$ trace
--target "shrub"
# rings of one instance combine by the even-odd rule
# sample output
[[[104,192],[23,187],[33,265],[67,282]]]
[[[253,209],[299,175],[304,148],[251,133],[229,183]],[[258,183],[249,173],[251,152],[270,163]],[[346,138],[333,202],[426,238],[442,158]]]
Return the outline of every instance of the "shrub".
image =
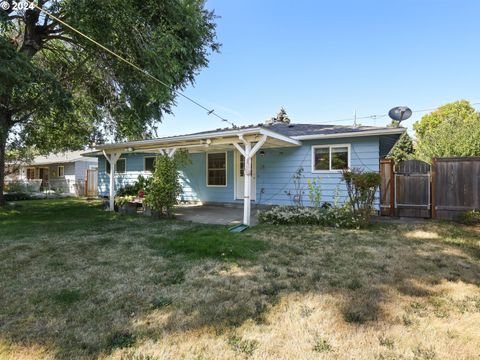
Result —
[[[177,197],[181,194],[182,190],[179,178],[179,173],[178,169],[180,165],[188,161],[188,153],[180,150],[175,153],[175,156],[171,157],[165,155],[161,155],[156,158],[155,165],[155,170],[145,191],[145,205],[155,211],[158,211],[168,217],[172,217],[172,210],[177,201]]]
[[[317,208],[321,207],[321,193],[322,195],[321,188],[321,178],[317,179],[310,180],[309,178],[307,182],[308,184],[308,188],[309,192],[308,194],[311,205]]]
[[[319,208],[303,207],[279,206],[271,209],[258,212],[258,218],[260,223],[264,223],[276,225],[316,225],[340,228],[357,228],[363,224],[358,217],[347,206],[339,207],[331,207]]]
[[[6,201],[14,201],[27,200],[31,199],[30,195],[26,193],[20,192],[16,192],[14,193],[10,193],[4,194],[4,197]]]
[[[115,197],[115,206],[119,208],[123,205],[133,201],[135,198],[135,196],[133,195],[129,195],[125,196],[119,196]]]
[[[133,184],[128,184],[124,186],[116,191],[116,196],[120,197],[129,196],[136,196],[142,191],[146,191],[150,183],[152,178],[146,178],[141,175],[139,175],[136,182]]]
[[[480,209],[475,209],[460,214],[458,218],[458,221],[464,224],[469,225],[473,225],[480,224]]]
[[[380,185],[381,179],[380,174],[375,172],[364,172],[358,169],[349,169],[342,172],[343,178],[346,184],[349,200],[349,204],[353,213],[359,217],[363,221],[365,225],[369,223],[373,210],[373,204],[377,190]]]

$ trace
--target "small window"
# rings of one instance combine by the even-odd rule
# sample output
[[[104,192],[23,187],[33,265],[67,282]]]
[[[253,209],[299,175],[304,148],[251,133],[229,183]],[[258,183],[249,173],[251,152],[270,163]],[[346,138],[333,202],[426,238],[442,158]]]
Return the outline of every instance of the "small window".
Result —
[[[35,179],[35,168],[27,168],[27,169],[26,173],[27,177],[28,180]]]
[[[145,157],[144,162],[144,171],[147,172],[153,173],[155,168],[155,162],[156,158],[154,157]]]
[[[57,171],[58,177],[64,177],[65,173],[64,175],[64,166],[58,166],[58,170]]]
[[[348,169],[350,166],[349,162],[350,156],[349,152],[350,150],[350,145],[333,145],[331,146],[312,146],[312,172],[333,171],[340,171],[344,169]]]
[[[226,152],[220,153],[207,153],[207,186],[227,186],[227,180],[226,167],[227,169],[226,160]]]
[[[126,159],[122,158],[124,159],[118,159],[116,163],[116,173],[125,173],[126,171]],[[111,171],[110,167],[110,164],[106,159],[106,171],[109,175]]]

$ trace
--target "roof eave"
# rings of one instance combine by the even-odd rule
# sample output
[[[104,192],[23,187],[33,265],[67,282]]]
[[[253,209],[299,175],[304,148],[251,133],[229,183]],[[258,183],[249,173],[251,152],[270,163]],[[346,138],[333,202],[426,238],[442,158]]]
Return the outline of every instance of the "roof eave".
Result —
[[[379,135],[383,135],[402,134],[408,129],[404,128],[391,128],[393,129],[371,130],[364,131],[343,133],[327,134],[317,134],[307,135],[291,136],[292,139],[299,140],[307,140],[326,139],[335,138],[356,137],[375,136]]]
[[[271,130],[260,127],[255,128],[230,130],[228,131],[210,132],[206,133],[189,135],[168,137],[157,139],[108,144],[97,146],[95,150],[91,152],[83,153],[82,156],[96,156],[104,150],[106,151],[113,150],[125,150],[129,148],[144,149],[144,150],[153,149],[156,147],[161,148],[172,147],[176,146],[180,148],[190,141],[195,141],[238,136],[259,135],[264,135],[283,142],[287,145],[294,146],[302,145],[300,141]]]

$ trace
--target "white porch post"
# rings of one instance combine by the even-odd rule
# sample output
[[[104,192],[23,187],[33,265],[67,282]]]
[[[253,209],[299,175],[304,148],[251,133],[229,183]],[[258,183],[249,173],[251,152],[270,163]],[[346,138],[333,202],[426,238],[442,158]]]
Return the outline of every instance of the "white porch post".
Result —
[[[108,175],[110,176],[109,197],[109,209],[110,211],[114,211],[114,207],[115,187],[115,179],[116,163],[119,158],[122,154],[120,152],[108,153],[106,153],[104,149],[103,153],[110,165],[110,172]]]
[[[244,157],[245,160],[244,165],[244,210],[243,223],[250,226],[251,210],[251,196],[252,170],[252,158],[261,147],[265,143],[268,137],[265,134],[260,141],[252,148],[252,143],[244,139],[245,138],[240,134],[239,138],[244,144],[244,150],[240,145],[236,143],[233,144],[237,149]]]

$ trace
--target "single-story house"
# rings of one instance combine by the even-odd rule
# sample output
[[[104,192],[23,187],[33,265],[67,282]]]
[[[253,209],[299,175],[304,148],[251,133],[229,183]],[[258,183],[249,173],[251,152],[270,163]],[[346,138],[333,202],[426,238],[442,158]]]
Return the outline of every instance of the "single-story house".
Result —
[[[30,163],[20,166],[18,173],[15,177],[15,181],[31,185],[39,190],[48,189],[74,194],[84,193],[85,180],[88,169],[96,169],[99,161],[95,158],[82,156],[83,151],[71,151],[56,154],[52,154],[45,156],[36,156]]]
[[[308,179],[321,179],[322,201],[344,201],[347,195],[341,172],[345,168],[358,168],[368,171],[379,171],[379,160],[385,157],[406,128],[274,123],[207,131],[198,133],[154,139],[101,145],[87,155],[98,157],[98,179],[99,195],[110,198],[110,207],[113,211],[115,189],[135,182],[139,175],[150,175],[153,169],[155,156],[159,154],[173,155],[177,149],[186,149],[189,153],[190,163],[180,170],[183,189],[180,201],[229,204],[235,203],[244,204],[244,223],[249,224],[251,204],[268,205],[286,205],[300,202],[309,206]],[[115,176],[109,176],[111,167]]]

